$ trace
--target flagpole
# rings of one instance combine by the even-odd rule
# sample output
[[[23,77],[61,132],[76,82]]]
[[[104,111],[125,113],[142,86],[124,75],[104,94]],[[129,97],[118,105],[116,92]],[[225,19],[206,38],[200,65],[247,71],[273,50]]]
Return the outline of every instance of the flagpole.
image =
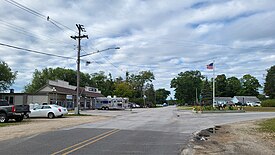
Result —
[[[215,103],[214,105],[215,101],[215,61],[213,61],[213,107],[215,107]]]

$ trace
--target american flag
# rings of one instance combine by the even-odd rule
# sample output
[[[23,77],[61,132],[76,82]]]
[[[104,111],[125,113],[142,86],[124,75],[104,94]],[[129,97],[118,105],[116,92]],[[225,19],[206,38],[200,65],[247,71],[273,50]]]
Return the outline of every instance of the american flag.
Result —
[[[209,63],[211,64],[207,65],[207,69],[213,69],[213,63]]]

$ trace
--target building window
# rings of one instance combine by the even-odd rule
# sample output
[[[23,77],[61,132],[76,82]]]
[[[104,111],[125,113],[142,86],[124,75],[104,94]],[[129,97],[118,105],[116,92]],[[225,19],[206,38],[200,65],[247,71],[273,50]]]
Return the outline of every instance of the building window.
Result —
[[[6,101],[9,101],[9,97],[7,95],[5,98]]]
[[[13,104],[12,105],[14,104],[14,97],[12,95],[9,100],[9,104]]]

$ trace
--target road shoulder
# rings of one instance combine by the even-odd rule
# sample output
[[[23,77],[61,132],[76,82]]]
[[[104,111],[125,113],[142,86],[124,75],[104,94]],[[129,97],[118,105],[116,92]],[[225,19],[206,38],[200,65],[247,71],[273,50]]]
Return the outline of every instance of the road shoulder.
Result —
[[[225,155],[234,154],[275,154],[275,142],[274,133],[272,134],[259,131],[259,123],[263,120],[259,121],[249,121],[231,124],[221,126],[216,132],[212,134],[208,138],[207,136],[202,139],[197,137],[193,139],[191,143],[192,149],[192,154],[198,155],[205,154],[221,154]]]
[[[69,117],[57,118],[53,119],[41,118],[36,118],[23,120],[19,125],[16,125],[1,127],[0,141],[16,138],[30,136],[50,131],[54,131],[63,128],[71,127],[87,123],[91,123],[106,120],[110,118],[111,117],[99,116],[67,116]]]

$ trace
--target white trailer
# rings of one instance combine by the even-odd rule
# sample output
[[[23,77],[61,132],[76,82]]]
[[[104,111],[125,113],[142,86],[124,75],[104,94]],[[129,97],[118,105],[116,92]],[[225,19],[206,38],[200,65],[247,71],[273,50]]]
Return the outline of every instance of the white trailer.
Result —
[[[95,98],[95,108],[98,109],[108,110],[111,109],[122,110],[128,107],[128,98],[123,98],[114,96],[113,98],[109,96],[107,97],[99,97]]]

